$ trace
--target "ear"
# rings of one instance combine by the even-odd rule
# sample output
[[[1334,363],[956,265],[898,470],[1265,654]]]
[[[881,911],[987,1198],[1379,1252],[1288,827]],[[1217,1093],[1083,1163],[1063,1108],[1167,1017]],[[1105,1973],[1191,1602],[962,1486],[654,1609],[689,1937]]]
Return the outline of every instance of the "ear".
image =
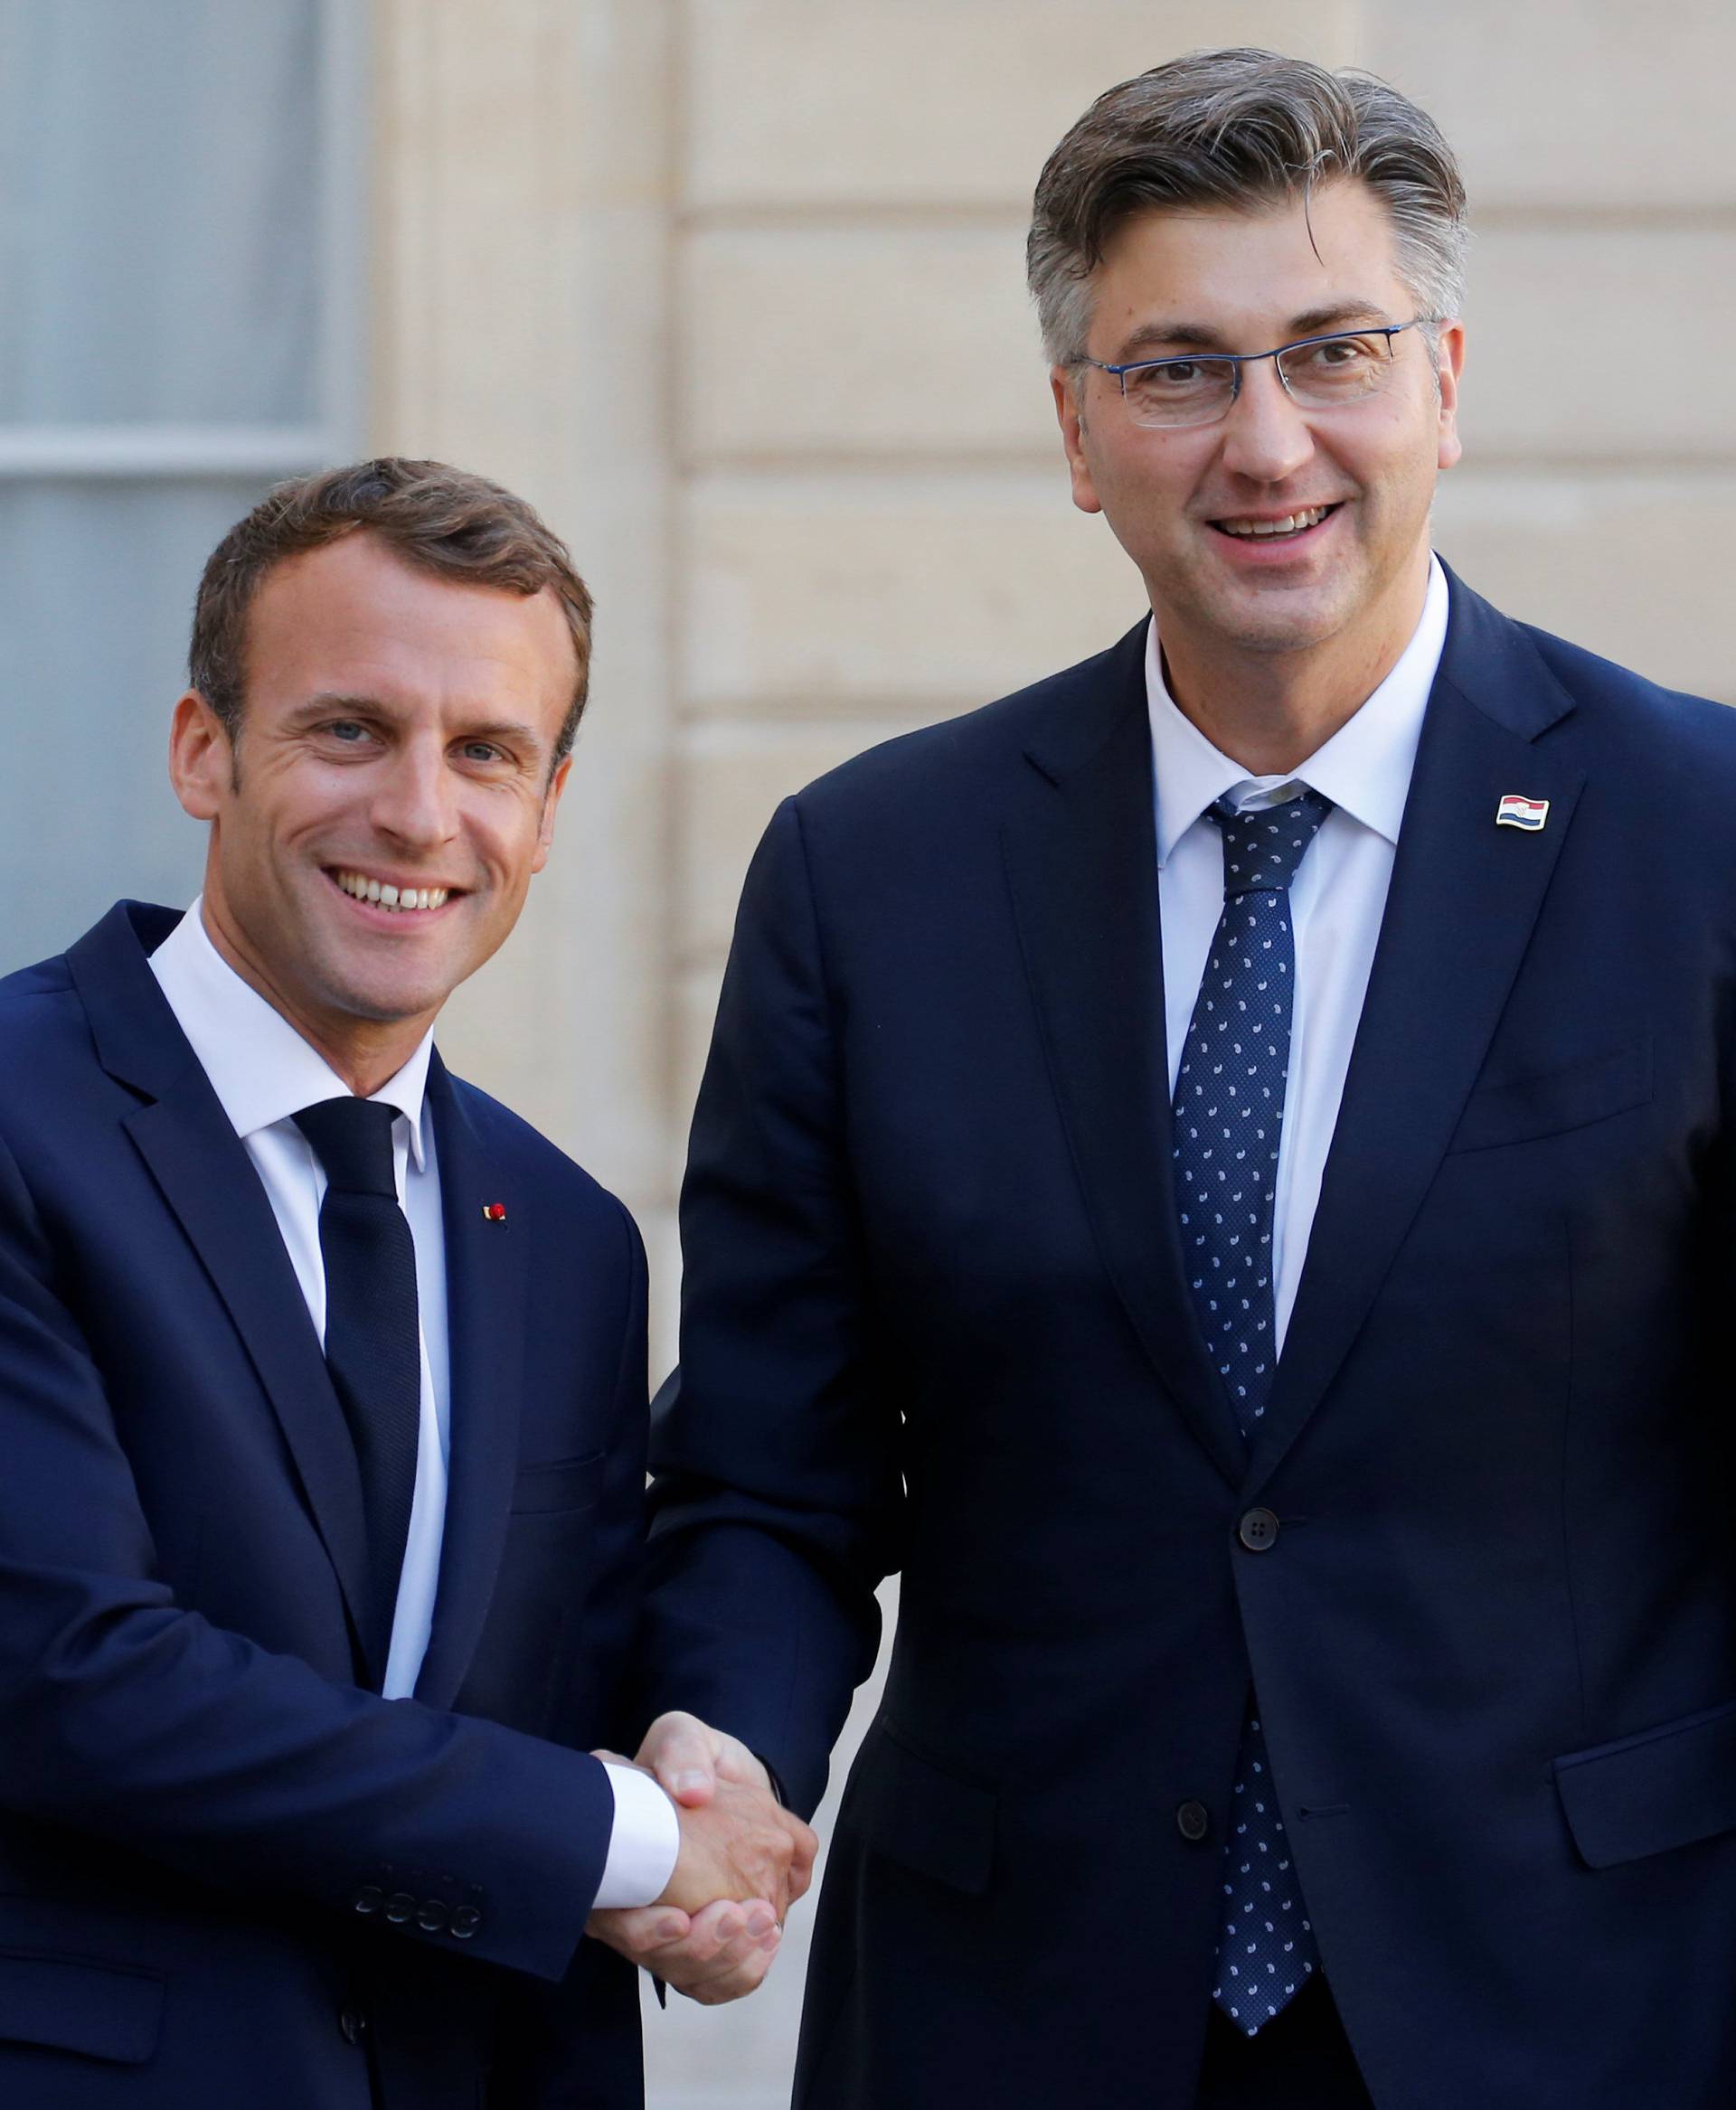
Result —
[[[173,787],[184,809],[195,820],[215,820],[234,784],[234,753],[229,733],[200,692],[190,689],[178,699],[173,714],[169,755],[169,771]]]
[[[557,766],[545,792],[537,840],[531,868],[533,872],[538,872],[545,866],[553,838],[556,813],[572,766],[572,757],[569,753]]]
[[[1459,459],[1463,449],[1457,425],[1459,385],[1465,362],[1466,342],[1464,325],[1456,318],[1440,326],[1439,371],[1439,423],[1438,462],[1439,469],[1450,469]]]
[[[1082,512],[1100,513],[1101,509],[1082,444],[1084,427],[1080,394],[1090,369],[1057,365],[1051,368],[1050,378],[1056,412],[1070,470],[1073,502]]]

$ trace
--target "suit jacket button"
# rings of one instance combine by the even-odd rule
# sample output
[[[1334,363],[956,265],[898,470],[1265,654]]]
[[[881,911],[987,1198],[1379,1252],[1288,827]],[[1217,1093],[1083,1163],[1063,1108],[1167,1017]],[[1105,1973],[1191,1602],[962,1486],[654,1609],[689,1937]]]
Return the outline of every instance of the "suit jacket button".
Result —
[[[384,1909],[386,1920],[394,1925],[401,1925],[412,1920],[417,1909],[417,1900],[408,1893],[399,1892],[393,1894],[387,1899]]]
[[[384,1893],[379,1886],[369,1884],[359,1887],[353,1898],[353,1907],[356,1913],[366,1916],[379,1912],[384,1902]]]
[[[422,1903],[417,1915],[417,1925],[423,1931],[436,1934],[447,1926],[447,1907],[442,1900],[429,1898]]]
[[[1176,1813],[1177,1825],[1183,1838],[1191,1843],[1198,1843],[1206,1839],[1210,1827],[1209,1813],[1202,1804],[1194,1800],[1187,1800],[1181,1804]]]
[[[1250,1551],[1262,1552],[1270,1549],[1275,1542],[1278,1533],[1278,1521],[1274,1513],[1264,1508],[1253,1508],[1245,1512],[1239,1521],[1238,1535],[1241,1545]]]
[[[480,1926],[482,1915],[476,1907],[470,1906],[460,1906],[451,1912],[448,1923],[449,1933],[457,1939],[465,1940],[471,1938]]]
[[[365,2034],[368,2026],[366,2015],[358,2009],[346,2006],[341,2011],[339,2017],[339,2029],[345,2041],[352,2045],[359,2045]]]

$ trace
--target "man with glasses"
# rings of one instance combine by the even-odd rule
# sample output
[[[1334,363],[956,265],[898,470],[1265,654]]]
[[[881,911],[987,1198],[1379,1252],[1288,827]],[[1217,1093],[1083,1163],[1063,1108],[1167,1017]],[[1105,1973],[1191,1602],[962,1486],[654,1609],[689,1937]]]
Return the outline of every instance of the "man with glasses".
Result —
[[[1543,2103],[1677,2110],[1736,2096],[1736,1568],[1718,1499],[1728,1469],[1722,1316],[1735,1196],[1725,1099],[1736,1043],[1736,720],[1507,620],[1430,554],[1434,482],[1456,459],[1465,198],[1450,150],[1427,116],[1378,80],[1231,50],[1169,63],[1106,93],[1061,141],[1039,182],[1028,257],[1076,504],[1103,513],[1144,579],[1153,617],[1100,655],[980,712],[865,755],[780,808],[748,880],[686,1184],[684,1366],[661,1403],[654,1610],[687,1704],[764,1754],[804,1807],[874,1639],[873,1585],[903,1573],[888,1690],[844,1800],[816,1941],[797,2099],[812,2110],[1055,2110],[1061,2105],[1523,2110]]]

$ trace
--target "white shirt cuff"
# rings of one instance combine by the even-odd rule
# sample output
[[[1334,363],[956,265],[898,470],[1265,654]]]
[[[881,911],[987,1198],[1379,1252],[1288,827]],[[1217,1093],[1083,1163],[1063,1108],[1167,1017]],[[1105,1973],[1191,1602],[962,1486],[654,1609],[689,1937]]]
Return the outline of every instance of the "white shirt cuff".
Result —
[[[594,1900],[593,1909],[636,1907],[654,1904],[669,1883],[680,1852],[680,1829],[674,1804],[652,1777],[634,1767],[605,1762],[615,1804],[611,1834],[600,1886]]]

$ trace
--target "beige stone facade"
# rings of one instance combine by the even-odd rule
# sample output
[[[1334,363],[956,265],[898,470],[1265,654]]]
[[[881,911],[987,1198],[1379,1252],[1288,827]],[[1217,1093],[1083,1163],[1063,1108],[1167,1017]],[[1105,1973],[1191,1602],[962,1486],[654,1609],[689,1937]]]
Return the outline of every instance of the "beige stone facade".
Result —
[[[1139,583],[1100,523],[1070,509],[1020,264],[1024,213],[1036,169],[1057,136],[1100,87],[1202,42],[1259,42],[1382,71],[1432,108],[1463,152],[1475,215],[1463,464],[1442,487],[1437,539],[1461,572],[1500,604],[1666,681],[1736,702],[1724,575],[1736,513],[1736,399],[1724,374],[1736,312],[1736,166],[1726,100],[1736,69],[1736,13],[1725,0],[1681,0],[1656,18],[1611,0],[373,0],[377,91],[374,435],[378,446],[447,456],[526,490],[569,538],[599,598],[595,694],[555,856],[515,945],[457,1003],[448,1049],[620,1190],[646,1228],[656,1282],[656,1357],[668,1361],[676,1265],[671,1221],[684,1135],[743,865],[777,799],[839,758],[897,730],[964,710],[1102,645],[1141,612]],[[660,2110],[769,2110],[784,2100],[800,1972],[797,1939],[766,1994],[733,2011],[652,2013],[652,2102]],[[1689,349],[1644,370],[1624,348],[1675,339]]]

